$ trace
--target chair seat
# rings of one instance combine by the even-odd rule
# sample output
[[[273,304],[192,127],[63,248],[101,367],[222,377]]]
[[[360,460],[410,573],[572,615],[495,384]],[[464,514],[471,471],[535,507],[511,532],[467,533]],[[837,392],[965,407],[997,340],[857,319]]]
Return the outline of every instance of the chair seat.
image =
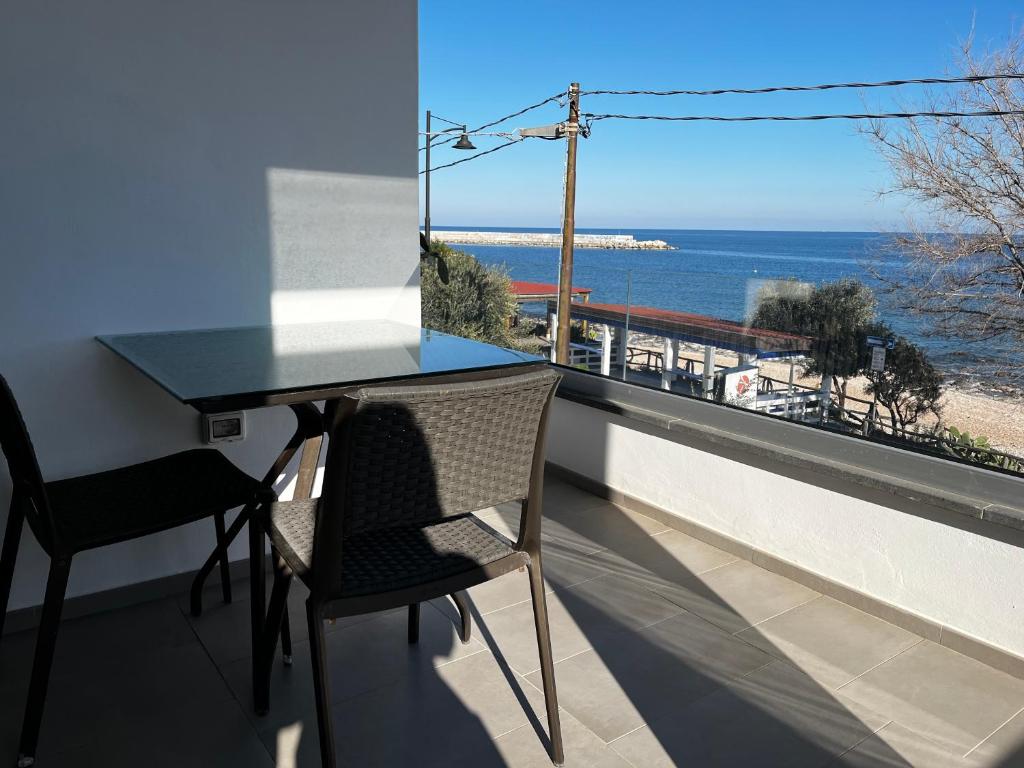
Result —
[[[431,582],[470,571],[514,553],[512,545],[471,513],[439,519],[422,525],[383,528],[351,535],[345,538],[341,567],[342,596],[349,597],[394,591]],[[269,516],[271,541],[294,573],[305,581],[311,571],[317,499],[301,501],[277,502],[270,506]]]
[[[260,483],[239,469],[218,451],[213,449],[196,449],[108,471],[46,483],[46,490],[62,543],[76,552],[157,532],[247,504],[255,499]]]

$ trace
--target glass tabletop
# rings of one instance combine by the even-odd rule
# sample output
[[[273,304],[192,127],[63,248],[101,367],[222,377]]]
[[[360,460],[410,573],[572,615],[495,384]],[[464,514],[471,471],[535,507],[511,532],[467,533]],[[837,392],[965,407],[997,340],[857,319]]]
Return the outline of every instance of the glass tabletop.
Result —
[[[168,391],[174,398],[203,410],[230,410],[309,400],[302,393],[318,393],[323,398],[325,391],[376,382],[485,369],[544,363],[540,357],[427,329],[389,321],[375,320],[97,336],[98,340]]]

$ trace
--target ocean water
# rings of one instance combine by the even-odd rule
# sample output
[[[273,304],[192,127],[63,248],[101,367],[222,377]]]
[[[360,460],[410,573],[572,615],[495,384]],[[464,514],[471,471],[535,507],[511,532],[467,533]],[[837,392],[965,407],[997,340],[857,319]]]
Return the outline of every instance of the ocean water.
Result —
[[[638,251],[579,248],[575,250],[574,285],[593,289],[592,301],[626,303],[628,291],[631,304],[693,312],[741,322],[751,314],[764,281],[793,279],[815,285],[845,277],[856,277],[871,285],[871,267],[884,273],[901,268],[903,258],[890,245],[890,234],[854,232],[774,232],[768,231],[588,229],[579,232],[632,234],[640,240],[662,239],[678,250],[660,251]],[[1009,361],[1024,362],[1024,355],[1007,343],[981,345],[927,335],[927,320],[881,305],[878,313],[900,333],[922,346],[936,366],[960,384],[986,388],[998,386]],[[466,245],[457,247],[472,253],[484,263],[505,266],[512,279],[557,283],[559,259],[558,248]],[[434,228],[440,237],[444,228],[501,231],[558,231],[537,229],[450,227]],[[527,307],[528,311],[544,312],[542,307]]]

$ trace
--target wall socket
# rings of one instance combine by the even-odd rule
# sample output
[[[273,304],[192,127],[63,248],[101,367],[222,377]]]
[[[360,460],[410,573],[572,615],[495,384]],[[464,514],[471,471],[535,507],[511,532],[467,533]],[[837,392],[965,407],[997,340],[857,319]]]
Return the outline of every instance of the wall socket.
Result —
[[[244,439],[246,431],[245,422],[245,412],[230,412],[232,413],[207,414],[201,415],[201,423],[202,441],[207,444],[240,441]]]

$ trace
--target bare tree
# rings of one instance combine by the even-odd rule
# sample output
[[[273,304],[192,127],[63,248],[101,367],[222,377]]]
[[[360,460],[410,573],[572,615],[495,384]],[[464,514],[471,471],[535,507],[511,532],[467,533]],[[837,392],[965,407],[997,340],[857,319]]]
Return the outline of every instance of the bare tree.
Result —
[[[1019,112],[989,117],[938,117],[918,118],[894,124],[874,123],[864,129],[890,165],[893,177],[892,190],[922,204],[927,222],[912,224],[912,234],[898,237],[897,244],[907,258],[905,269],[896,274],[876,272],[885,295],[899,308],[928,317],[932,334],[974,342],[1000,340],[1024,350],[1024,114],[1024,80],[1002,79],[964,84],[925,99],[919,111],[980,111]],[[982,55],[975,54],[970,41],[963,46],[956,65],[960,75],[1018,74],[1024,71],[1024,35],[1019,35],[1000,51]],[[1024,381],[1024,372],[1009,365],[1005,374]]]

